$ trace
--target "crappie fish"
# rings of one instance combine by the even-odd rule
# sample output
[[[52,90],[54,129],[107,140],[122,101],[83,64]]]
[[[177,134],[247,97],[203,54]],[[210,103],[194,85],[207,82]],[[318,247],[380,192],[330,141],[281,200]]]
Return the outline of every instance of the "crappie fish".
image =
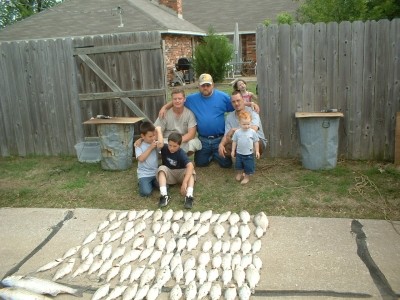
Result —
[[[52,298],[39,294],[37,294],[27,290],[18,288],[10,287],[11,288],[6,288],[0,289],[0,297],[1,299],[10,300],[51,300]]]
[[[48,280],[43,279],[34,277],[26,276],[9,276],[0,282],[5,286],[21,288],[39,294],[47,294],[55,296],[61,293],[65,293],[70,294],[76,296],[82,296],[82,291]]]

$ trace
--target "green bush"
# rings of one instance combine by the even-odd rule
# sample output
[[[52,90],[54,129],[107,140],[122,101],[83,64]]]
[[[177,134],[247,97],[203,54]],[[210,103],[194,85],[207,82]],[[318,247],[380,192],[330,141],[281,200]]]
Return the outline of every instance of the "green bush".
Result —
[[[282,13],[277,15],[277,20],[278,24],[286,24],[291,25],[293,22],[293,17],[290,13],[286,12],[284,12]]]
[[[193,62],[193,66],[195,71],[198,76],[203,73],[207,73],[211,75],[215,82],[220,82],[224,79],[227,68],[227,64],[232,60],[233,54],[233,46],[225,36],[216,35],[214,31],[211,27],[208,33],[203,39],[202,43],[197,46],[195,50]]]

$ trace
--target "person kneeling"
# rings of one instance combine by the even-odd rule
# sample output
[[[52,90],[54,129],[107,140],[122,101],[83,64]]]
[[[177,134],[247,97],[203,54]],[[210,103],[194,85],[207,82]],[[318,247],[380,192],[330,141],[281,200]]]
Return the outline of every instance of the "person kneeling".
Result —
[[[180,193],[185,196],[184,208],[191,209],[193,205],[193,193],[196,173],[195,172],[193,163],[189,159],[186,153],[182,150],[180,146],[182,142],[182,135],[176,132],[172,132],[168,137],[168,144],[165,144],[161,150],[162,165],[158,168],[157,177],[159,184],[161,197],[160,195],[159,207],[165,207],[171,199],[167,191],[167,184],[170,185],[181,183]]]

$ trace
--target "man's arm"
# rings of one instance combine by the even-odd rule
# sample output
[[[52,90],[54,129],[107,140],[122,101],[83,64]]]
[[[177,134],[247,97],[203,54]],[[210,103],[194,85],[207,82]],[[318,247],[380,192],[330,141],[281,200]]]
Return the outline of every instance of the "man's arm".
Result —
[[[162,107],[159,112],[159,118],[165,118],[166,111],[172,108],[173,106],[172,101],[169,102],[162,106]]]
[[[188,132],[182,136],[182,142],[185,143],[193,139],[194,137],[195,139],[196,134],[197,126],[195,126],[193,127],[188,129]]]

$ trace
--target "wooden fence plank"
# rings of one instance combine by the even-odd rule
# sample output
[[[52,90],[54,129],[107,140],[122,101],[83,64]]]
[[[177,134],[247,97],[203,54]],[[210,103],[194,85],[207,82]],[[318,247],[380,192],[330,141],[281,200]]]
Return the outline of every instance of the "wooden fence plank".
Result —
[[[315,65],[314,70],[315,90],[314,88],[315,101],[313,107],[316,112],[329,108],[329,105],[327,97],[327,31],[325,23],[319,23],[314,26],[314,61]]]

